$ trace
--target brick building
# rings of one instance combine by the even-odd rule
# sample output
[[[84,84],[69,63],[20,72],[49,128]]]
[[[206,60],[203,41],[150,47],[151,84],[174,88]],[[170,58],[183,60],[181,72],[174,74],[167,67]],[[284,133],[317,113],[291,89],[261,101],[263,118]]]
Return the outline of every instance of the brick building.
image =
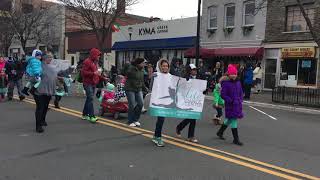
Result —
[[[306,87],[315,88],[320,86],[320,73],[319,69],[320,65],[319,54],[319,48],[313,39],[303,16],[297,4],[296,0],[275,0],[273,1],[268,1],[266,34],[265,41],[265,82],[264,84],[265,88],[271,88],[275,86]],[[305,10],[314,26],[320,31],[320,0],[303,0]]]

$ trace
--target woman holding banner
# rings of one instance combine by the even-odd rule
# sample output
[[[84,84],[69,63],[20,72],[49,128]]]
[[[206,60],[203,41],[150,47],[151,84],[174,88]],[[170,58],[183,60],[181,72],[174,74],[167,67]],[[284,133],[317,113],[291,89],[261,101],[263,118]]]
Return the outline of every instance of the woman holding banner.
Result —
[[[184,119],[176,128],[176,133],[178,137],[181,137],[181,132],[189,123],[188,137],[188,141],[195,143],[198,143],[198,141],[194,136],[195,133],[196,119]],[[186,79],[188,80],[191,79],[200,79],[197,75],[197,68],[194,64],[190,64],[188,68],[188,71]]]

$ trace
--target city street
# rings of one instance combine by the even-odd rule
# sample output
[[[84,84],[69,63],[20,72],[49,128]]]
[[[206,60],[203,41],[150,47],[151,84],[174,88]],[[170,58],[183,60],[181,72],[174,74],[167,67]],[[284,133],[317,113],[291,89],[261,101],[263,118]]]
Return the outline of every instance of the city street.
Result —
[[[47,117],[48,126],[43,134],[35,134],[34,103],[30,98],[22,102],[16,100],[12,102],[0,103],[0,112],[1,116],[0,127],[0,176],[0,180],[33,179],[37,180],[88,179],[115,179],[119,180],[126,179],[158,179],[173,180],[188,179],[192,180],[221,179],[257,179],[261,180],[282,179],[320,179],[320,154],[319,150],[320,122],[319,115],[301,113],[244,105],[245,118],[240,121],[239,134],[244,146],[240,147],[232,144],[231,130],[227,129],[225,136],[227,141],[219,140],[215,134],[218,128],[214,126],[210,120],[215,113],[210,100],[206,100],[203,119],[197,122],[196,135],[200,142],[199,144],[190,143],[175,137],[175,127],[180,120],[174,119],[166,119],[164,129],[165,147],[156,147],[151,141],[155,124],[155,118],[145,114],[141,119],[142,128],[131,128],[126,125],[126,114],[122,114],[119,120],[113,121],[111,114],[106,114],[95,125],[80,119],[84,97],[64,97],[61,102],[62,109],[58,110],[51,107]],[[186,138],[186,129],[182,134]],[[96,104],[96,112],[98,112],[97,99]]]

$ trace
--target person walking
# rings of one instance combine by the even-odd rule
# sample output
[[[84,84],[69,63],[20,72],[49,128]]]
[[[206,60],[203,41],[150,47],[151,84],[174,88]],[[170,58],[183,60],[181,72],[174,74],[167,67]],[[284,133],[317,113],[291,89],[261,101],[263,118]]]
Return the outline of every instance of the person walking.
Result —
[[[164,145],[164,143],[162,139],[162,130],[165,119],[164,117],[157,117],[156,127],[154,132],[154,136],[152,140],[158,147],[163,147]],[[157,72],[152,76],[157,76],[159,74],[164,74],[166,76],[172,76],[169,74],[170,66],[168,60],[164,59],[161,59],[157,64]]]
[[[229,65],[228,68],[227,75],[228,73],[229,80],[225,80],[221,82],[222,86],[221,95],[225,102],[225,117],[226,117],[224,122],[217,133],[217,135],[220,139],[225,140],[223,136],[224,131],[225,131],[230,124],[232,132],[234,138],[233,143],[237,145],[241,146],[244,144],[239,140],[238,131],[238,119],[244,118],[243,117],[242,106],[243,98],[243,94],[240,81],[237,78],[237,68],[232,65]]]
[[[94,48],[90,50],[90,55],[83,63],[83,65],[81,69],[81,74],[84,88],[86,96],[86,100],[84,106],[82,114],[82,118],[83,120],[87,120],[93,123],[97,122],[97,118],[94,114],[93,98],[95,91],[96,85],[99,83],[101,72],[98,71],[98,62],[101,56],[101,52],[98,49]]]
[[[186,119],[177,125],[176,129],[176,133],[178,137],[181,137],[181,131],[188,125],[189,125],[188,136],[188,141],[196,143],[198,143],[198,141],[195,137],[195,133],[196,119]],[[189,64],[188,76],[187,74],[186,78],[187,80],[192,79],[199,79],[199,77],[197,75],[197,67],[193,64]]]
[[[123,71],[125,75],[127,78],[125,86],[126,95],[128,100],[129,107],[128,116],[128,125],[132,127],[141,126],[141,123],[139,122],[140,116],[141,115],[144,102],[143,101],[143,91],[149,92],[148,91],[144,82],[144,68],[146,61],[145,59],[141,58],[137,58],[130,64],[132,65],[127,66],[125,71]]]
[[[256,67],[253,72],[253,78],[255,86],[255,91],[256,93],[260,93],[262,89],[261,82],[262,84],[262,74],[261,63],[259,63],[261,62],[257,63]]]
[[[36,123],[36,132],[39,133],[43,133],[44,131],[43,126],[47,126],[46,117],[48,111],[48,107],[52,96],[54,96],[56,92],[56,81],[58,77],[57,75],[59,71],[53,66],[50,65],[53,58],[53,56],[51,52],[45,52],[42,57],[42,65],[43,72],[41,75],[41,82],[39,86],[35,91],[33,95],[34,99],[36,103],[36,109],[35,113]]]
[[[249,100],[250,100],[251,92],[251,90],[253,82],[253,69],[251,64],[249,62],[246,66],[244,74],[244,90],[245,94],[244,99]]]
[[[14,88],[17,87],[18,94],[21,101],[25,99],[25,97],[22,93],[22,87],[23,89],[22,82],[22,78],[24,74],[26,65],[24,62],[18,59],[15,61],[11,58],[9,58],[5,65],[5,73],[7,74],[8,78],[8,90],[7,97],[9,101],[13,100],[13,96]]]

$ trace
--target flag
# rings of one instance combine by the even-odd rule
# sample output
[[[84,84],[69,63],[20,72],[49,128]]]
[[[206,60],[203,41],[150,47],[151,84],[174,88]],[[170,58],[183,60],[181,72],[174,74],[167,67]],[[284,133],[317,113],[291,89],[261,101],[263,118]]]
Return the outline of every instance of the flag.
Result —
[[[120,30],[120,25],[116,23],[115,22],[112,26],[112,30],[115,32],[119,32]]]

